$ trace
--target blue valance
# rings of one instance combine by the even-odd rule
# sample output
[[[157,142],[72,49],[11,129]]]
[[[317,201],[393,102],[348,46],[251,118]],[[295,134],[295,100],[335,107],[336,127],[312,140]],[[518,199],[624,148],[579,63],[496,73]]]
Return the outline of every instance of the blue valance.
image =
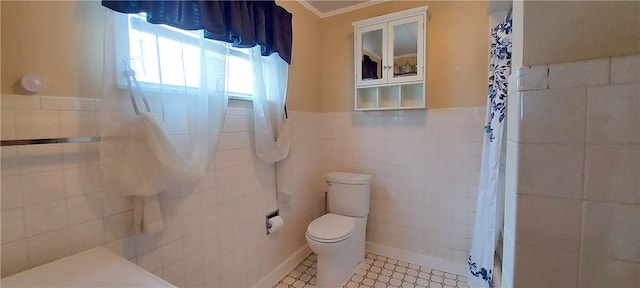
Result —
[[[274,0],[260,1],[157,1],[140,0],[136,1],[102,1],[102,5],[115,11],[123,13],[137,13],[146,12],[148,23],[163,24],[186,30],[204,30],[205,38],[233,43],[233,47],[249,48],[260,44],[263,56],[268,56],[275,52],[287,63],[291,64],[292,38],[292,14],[276,4]]]

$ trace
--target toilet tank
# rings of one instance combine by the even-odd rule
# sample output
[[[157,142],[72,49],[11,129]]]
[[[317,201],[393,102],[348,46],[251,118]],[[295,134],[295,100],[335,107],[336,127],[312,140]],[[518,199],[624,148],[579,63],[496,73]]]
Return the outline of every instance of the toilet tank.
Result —
[[[332,213],[353,217],[366,217],[369,211],[370,195],[371,179],[370,175],[350,173],[340,172],[327,173],[329,211]]]

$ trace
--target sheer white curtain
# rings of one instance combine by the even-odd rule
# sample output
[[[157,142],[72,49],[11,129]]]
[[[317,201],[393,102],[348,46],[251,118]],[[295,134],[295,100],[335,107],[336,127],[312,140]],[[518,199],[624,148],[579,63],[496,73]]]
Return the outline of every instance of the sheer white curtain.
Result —
[[[100,151],[101,171],[106,192],[134,197],[134,229],[146,233],[154,233],[163,229],[161,212],[158,195],[164,192],[180,192],[197,183],[211,162],[222,126],[227,105],[226,83],[229,49],[225,43],[203,39],[202,33],[183,31],[140,21],[134,25],[127,15],[108,12],[105,30],[104,91],[101,108],[102,136]]]
[[[261,56],[261,50],[260,45],[250,49],[250,61],[253,67],[254,79],[253,108],[254,113],[255,137],[256,152],[261,160],[267,163],[275,163],[286,158],[288,154],[290,145],[290,133],[284,116],[284,105],[286,101],[287,86],[288,80],[288,65],[276,52],[268,56]]]

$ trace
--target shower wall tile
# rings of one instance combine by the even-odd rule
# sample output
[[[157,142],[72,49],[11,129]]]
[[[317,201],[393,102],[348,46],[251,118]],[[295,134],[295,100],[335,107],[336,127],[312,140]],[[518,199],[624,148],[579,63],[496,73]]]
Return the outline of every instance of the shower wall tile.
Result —
[[[609,203],[590,201],[585,201],[584,206],[585,218],[583,222],[582,254],[587,255],[605,257],[621,260],[631,261],[636,263],[640,262],[640,220],[640,210],[637,205]]]
[[[24,240],[15,241],[5,244],[3,243],[1,250],[2,255],[1,260],[3,274],[13,274],[25,270],[29,268],[29,260],[27,252],[27,245],[26,240],[22,239]]]
[[[577,199],[563,199],[522,195],[518,195],[517,200],[517,220],[516,233],[519,237],[517,243],[530,246],[534,246],[543,248],[556,249],[578,253],[580,246],[580,231],[582,208],[582,201]],[[540,233],[541,229],[547,231],[546,233]],[[559,219],[563,219],[563,221],[556,221]]]
[[[124,237],[119,239],[104,243],[105,248],[118,255],[122,257],[131,261],[135,260],[135,256],[137,251],[133,237]]]
[[[41,97],[41,106],[43,110],[50,110],[73,111],[95,111],[97,99],[87,99],[71,97],[64,97],[48,96],[46,97]]]
[[[102,194],[102,205],[103,217],[121,213],[127,211],[133,210],[133,200],[129,198],[125,198],[118,194],[109,192],[108,191]]]
[[[6,243],[24,238],[26,234],[23,214],[23,210],[19,208],[20,209],[15,209],[2,211],[1,215],[2,225],[1,227],[2,231],[2,243]]]
[[[505,186],[508,191],[517,191],[518,184],[519,162],[519,149],[522,144],[518,144],[518,143],[511,140],[507,140],[506,146],[505,173]]]
[[[613,84],[636,83],[640,83],[640,55],[635,56],[619,57],[611,59],[611,83]]]
[[[503,240],[502,269],[501,267],[502,276],[501,283],[505,283],[501,285],[505,285],[508,283],[513,283],[513,278],[515,266],[515,253],[516,249],[512,231],[505,227],[505,230],[503,236]]]
[[[95,247],[99,246],[104,243],[104,227],[102,219],[98,219],[76,225],[69,228],[70,237],[71,241],[71,253],[76,253]]]
[[[576,268],[579,262],[579,254],[557,250],[526,246],[517,244],[516,246],[515,265],[516,268],[513,283],[513,287],[577,287],[578,272]]]
[[[62,166],[62,152],[60,144],[48,144],[46,145],[35,145],[19,146],[17,147],[19,168],[21,174],[29,174],[38,172],[55,171],[61,170]]]
[[[17,176],[8,176],[6,177],[2,177],[1,184],[1,197],[0,201],[2,209],[1,210],[3,211],[11,209],[18,208],[22,207],[22,198],[20,190],[19,177]]]
[[[99,168],[98,166],[89,166],[87,167],[64,169],[64,183],[67,197],[71,197],[79,195],[95,193],[102,191],[102,187]]]
[[[640,213],[638,207],[640,199],[640,119],[637,112],[640,108],[640,55],[600,59],[570,63],[544,65],[537,68],[549,67],[549,88],[535,91],[524,91],[524,120],[514,125],[519,119],[513,115],[508,119],[507,170],[507,204],[513,201],[509,193],[513,193],[518,202],[517,210],[506,209],[504,248],[515,246],[515,257],[505,252],[504,265],[516,259],[513,271],[513,286],[546,286],[613,287],[638,286],[640,281]],[[558,99],[548,95],[567,96],[566,91],[586,91],[586,104],[583,98],[557,106]],[[543,132],[548,129],[556,134],[547,139]],[[521,103],[510,103],[510,111]],[[560,118],[563,113],[565,118],[550,121],[549,112],[552,118]],[[577,134],[571,127],[585,131]],[[543,97],[537,99],[526,94]]]
[[[558,64],[552,64],[548,65],[549,69],[549,88],[551,89],[577,87],[595,86],[608,84],[610,77],[610,66],[611,60],[608,58],[604,59],[600,59]]]
[[[61,137],[80,137],[99,136],[100,134],[98,129],[97,114],[93,112],[83,111],[59,111]]]
[[[115,240],[128,236],[132,233],[132,220],[133,215],[131,211],[127,212],[104,217],[105,237],[105,241],[109,242]]]
[[[137,256],[136,260],[136,264],[144,269],[148,271],[154,271],[162,268],[163,265],[162,260],[162,249],[156,249],[146,253]]]
[[[2,176],[12,176],[19,175],[18,161],[17,156],[17,151],[16,147],[4,146],[6,147],[0,147],[0,172]]]
[[[68,226],[68,218],[66,202],[63,200],[58,201],[47,202],[27,207],[24,208],[26,233],[28,237],[63,228]]]
[[[516,84],[517,90],[522,91],[541,90],[549,88],[549,67],[545,65],[541,65],[537,66],[522,66],[518,69],[516,74],[517,80]]]
[[[51,201],[59,200],[65,198],[65,190],[62,170],[48,172],[20,175],[20,189],[22,196],[22,202],[24,206],[28,206],[40,203],[45,203]]]
[[[587,97],[586,89],[582,88],[572,88],[570,89],[557,89],[533,91],[527,91],[523,92],[522,100],[522,118],[519,122],[519,141],[523,143],[584,143],[586,126],[585,121],[586,117]]]
[[[585,176],[585,182],[584,199],[609,202],[630,203],[640,204],[640,145],[588,145],[586,151]],[[609,165],[602,165],[606,163]]]
[[[518,218],[518,196],[512,188],[506,186],[505,193],[505,215],[510,215],[504,218],[504,234],[508,233],[511,235],[516,235],[516,231]],[[506,245],[506,241],[502,242]],[[511,244],[515,245],[514,243]]]
[[[587,143],[640,143],[640,106],[640,84],[628,84],[626,85],[618,85],[589,88],[589,96]]]
[[[1,136],[3,140],[11,140],[15,139],[15,135],[13,111],[11,110],[2,110],[1,113],[2,113],[1,118]]]
[[[18,139],[32,139],[53,138],[57,138],[61,137],[59,111],[25,110],[14,110],[15,137]]]
[[[640,268],[640,264],[595,257],[583,256],[580,263],[581,270],[580,272],[579,287],[636,287],[640,286],[640,275],[638,272]]]
[[[518,194],[522,194],[553,197],[564,198],[581,199],[583,193],[584,145],[544,144],[520,144],[518,155]]]
[[[69,198],[66,199],[68,211],[68,217],[69,225],[74,225],[97,219],[101,219],[103,215],[102,206],[102,193],[97,193],[93,194],[85,195]]]
[[[70,249],[69,228],[64,228],[62,229],[41,234],[27,239],[27,247],[30,267],[35,267],[66,256],[70,255]]]
[[[98,143],[66,143],[62,145],[63,161],[63,166],[65,169],[93,166],[99,166],[99,147]]]
[[[41,96],[35,95],[26,96],[22,95],[3,94],[1,104],[3,109],[28,110],[41,110]]]

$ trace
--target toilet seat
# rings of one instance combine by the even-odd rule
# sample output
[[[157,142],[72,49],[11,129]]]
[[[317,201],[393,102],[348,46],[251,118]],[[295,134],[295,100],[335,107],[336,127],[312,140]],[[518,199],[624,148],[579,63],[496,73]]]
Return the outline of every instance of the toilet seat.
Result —
[[[354,229],[354,220],[350,217],[334,214],[326,214],[316,219],[309,224],[307,230],[307,236],[315,241],[325,243],[334,243],[342,241],[350,237]]]

